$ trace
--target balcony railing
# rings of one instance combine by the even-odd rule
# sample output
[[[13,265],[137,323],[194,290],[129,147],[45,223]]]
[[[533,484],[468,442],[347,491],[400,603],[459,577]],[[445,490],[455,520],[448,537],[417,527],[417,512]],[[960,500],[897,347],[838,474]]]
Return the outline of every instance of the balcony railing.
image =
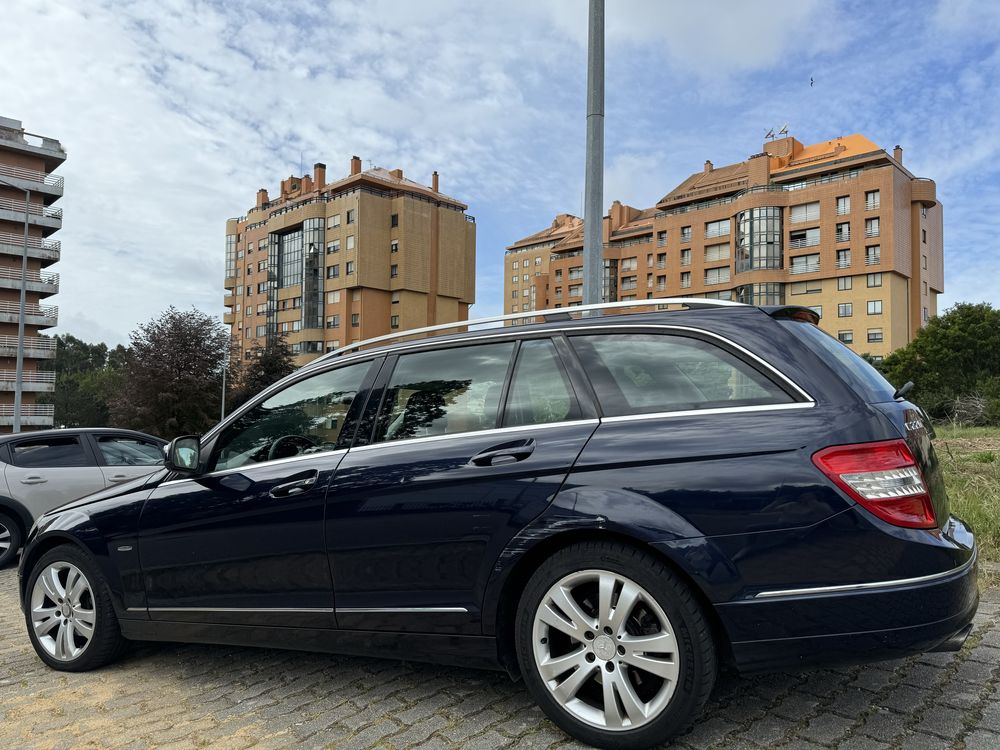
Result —
[[[25,349],[55,353],[56,349],[56,340],[52,338],[44,337],[25,336],[24,341]],[[18,345],[18,336],[0,336],[0,350],[16,350]]]
[[[880,254],[875,255],[869,255],[865,257],[865,266],[879,265],[881,261]]]
[[[661,269],[665,269],[667,265],[667,264],[665,260],[663,261],[657,261],[656,264],[656,268]]]
[[[817,237],[813,238],[807,237],[806,238],[792,239],[789,243],[789,249],[797,249],[815,246],[819,246],[819,238]]]
[[[865,233],[865,238],[880,237],[880,230],[877,226],[876,228],[866,228]]]
[[[682,288],[690,288],[691,286],[691,281],[689,280],[682,280],[680,286]]]
[[[849,268],[851,265],[851,258],[841,259],[836,260],[835,265],[837,269]]]
[[[789,270],[789,273],[794,275],[798,274],[811,273],[816,272],[820,270],[820,261],[812,261],[812,262],[792,264]]]
[[[59,283],[59,274],[45,271],[32,271],[28,270],[25,277],[28,283],[33,283],[49,285],[58,289]],[[20,269],[0,267],[0,280],[11,280],[20,281],[22,277]]]
[[[56,373],[53,371],[22,371],[22,382],[27,383],[31,383],[54,384],[56,380]],[[16,381],[16,370],[0,370],[0,381]]]
[[[690,243],[692,240],[692,234],[688,233],[686,234],[682,233],[680,239],[681,243],[684,244]]]
[[[835,235],[835,242],[839,243],[846,242],[850,242],[850,232],[837,232]]]
[[[21,417],[46,417],[50,418],[54,416],[54,404],[21,404]],[[14,414],[14,404],[0,404],[0,417],[12,417]]]
[[[41,317],[54,320],[58,318],[58,306],[42,305],[27,303],[25,306],[25,315],[30,316]],[[0,301],[0,314],[6,313],[15,315],[16,316],[20,314],[20,310],[19,303],[8,301]]]
[[[865,205],[865,210],[868,211],[872,210],[876,210],[880,208],[880,199],[876,199],[874,200],[866,200]]]
[[[837,206],[836,211],[836,215],[841,216],[850,214],[850,206],[842,207],[844,206]]]
[[[4,176],[36,183],[48,186],[54,188],[62,188],[64,184],[64,178],[58,175],[50,174],[36,170],[13,166],[5,165],[0,165],[0,176]]]
[[[50,206],[44,206],[40,204],[30,203],[28,206],[28,214],[30,215],[53,219],[62,219],[63,213],[61,208]],[[24,214],[25,210],[25,201],[21,200],[19,201],[6,198],[0,198],[0,209],[12,211],[17,213]]]
[[[655,288],[657,292],[658,291],[662,291],[661,292],[666,290],[666,284],[664,283],[660,283],[662,284],[657,284]]]

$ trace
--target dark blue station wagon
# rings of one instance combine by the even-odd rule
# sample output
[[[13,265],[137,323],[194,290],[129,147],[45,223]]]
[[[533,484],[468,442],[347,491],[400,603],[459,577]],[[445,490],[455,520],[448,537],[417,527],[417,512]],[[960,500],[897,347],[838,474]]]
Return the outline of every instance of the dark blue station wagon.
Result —
[[[79,672],[113,660],[127,638],[268,646],[501,668],[520,678],[551,720],[581,741],[608,748],[645,748],[668,740],[699,716],[722,663],[747,671],[882,659],[961,646],[977,606],[976,549],[971,531],[951,513],[923,413],[858,356],[819,329],[810,310],[691,300],[688,309],[573,319],[567,310],[532,313],[544,322],[415,339],[324,356],[270,388],[203,437],[174,440],[164,470],[43,514],[30,533],[20,562],[20,592],[29,636],[40,658],[52,668]]]

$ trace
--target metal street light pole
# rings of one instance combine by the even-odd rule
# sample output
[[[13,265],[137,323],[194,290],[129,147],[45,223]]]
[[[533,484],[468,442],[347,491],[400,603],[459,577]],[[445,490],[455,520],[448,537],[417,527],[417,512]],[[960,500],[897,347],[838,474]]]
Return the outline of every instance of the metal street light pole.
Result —
[[[602,303],[603,235],[603,168],[604,146],[604,45],[605,7],[604,0],[590,0],[589,13],[588,64],[586,159],[584,227],[584,263],[583,296],[585,305]]]
[[[24,347],[25,341],[24,329],[25,325],[26,291],[26,283],[28,252],[29,230],[30,189],[21,188],[8,182],[0,180],[3,185],[24,191],[25,195],[23,244],[22,253],[18,329],[13,418],[12,432],[17,434],[21,431]]]

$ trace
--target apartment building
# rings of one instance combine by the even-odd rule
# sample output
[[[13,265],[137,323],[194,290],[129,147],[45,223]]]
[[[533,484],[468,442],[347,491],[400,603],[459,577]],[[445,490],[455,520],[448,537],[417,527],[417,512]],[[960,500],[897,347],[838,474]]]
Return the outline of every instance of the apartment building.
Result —
[[[362,169],[361,159],[354,156],[347,176],[327,183],[325,164],[315,163],[312,174],[282,180],[279,196],[272,200],[265,189],[258,190],[256,204],[243,216],[226,223],[225,318],[242,357],[249,358],[255,345],[264,345],[269,336],[284,334],[300,364],[352,342],[400,330],[468,319],[468,310],[475,300],[475,221],[463,203],[440,192],[438,173],[434,171],[430,187],[404,177],[402,170]]]
[[[716,168],[710,160],[650,208],[638,209],[614,201],[604,221],[604,300],[609,301],[681,296],[709,297],[758,304],[803,304],[821,315],[821,326],[857,351],[881,358],[909,341],[937,310],[937,297],[943,290],[943,219],[933,180],[916,177],[904,167],[902,149],[897,145],[891,154],[857,133],[806,146],[790,136],[765,143],[760,152],[739,163]],[[514,274],[513,264],[550,229],[509,246],[505,256],[505,308],[510,312],[578,305],[582,297],[582,223],[556,218],[567,230],[529,278]]]
[[[22,387],[21,428],[53,427],[53,405],[36,403],[37,395],[54,392],[56,374],[39,366],[56,355],[55,340],[40,333],[58,324],[58,307],[42,303],[59,291],[59,275],[46,269],[60,259],[60,242],[50,238],[62,226],[62,210],[54,205],[63,194],[63,178],[52,173],[67,159],[59,140],[26,132],[19,120],[0,117],[0,432],[11,432],[13,428],[21,285],[25,287],[24,344]],[[24,236],[27,216],[27,242]]]

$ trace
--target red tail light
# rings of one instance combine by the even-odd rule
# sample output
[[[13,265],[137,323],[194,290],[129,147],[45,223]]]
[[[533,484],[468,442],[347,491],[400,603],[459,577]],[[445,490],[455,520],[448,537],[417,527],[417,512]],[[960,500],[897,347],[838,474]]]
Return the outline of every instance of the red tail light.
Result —
[[[814,464],[836,484],[867,510],[886,522],[897,526],[913,528],[933,528],[937,526],[932,503],[924,478],[904,439],[828,447],[815,453],[812,458]]]

